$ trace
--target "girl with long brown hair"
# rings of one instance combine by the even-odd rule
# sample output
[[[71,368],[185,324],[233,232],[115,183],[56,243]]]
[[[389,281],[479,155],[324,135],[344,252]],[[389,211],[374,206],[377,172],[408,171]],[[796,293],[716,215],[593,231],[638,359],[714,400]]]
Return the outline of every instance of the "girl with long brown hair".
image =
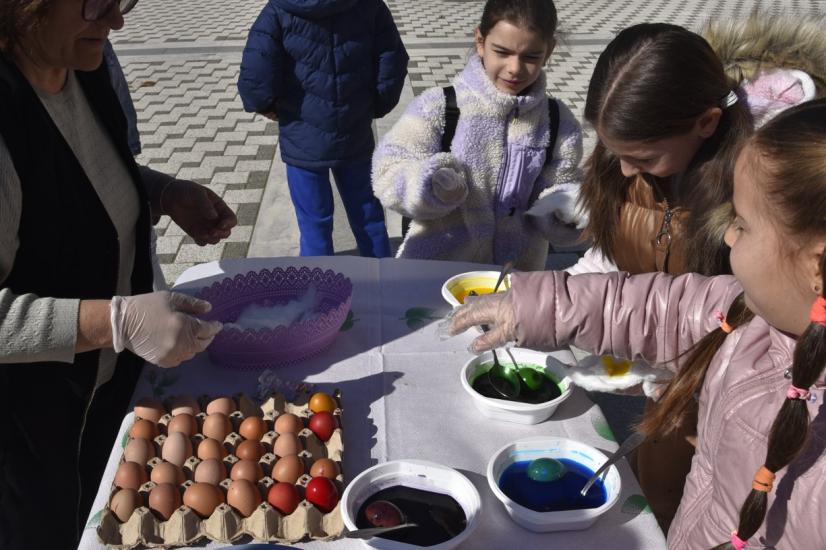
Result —
[[[587,229],[595,246],[570,273],[619,270],[634,273],[661,271],[677,275],[691,271],[709,275],[730,273],[727,248],[723,241],[726,206],[731,197],[734,159],[741,143],[752,131],[753,123],[761,123],[782,109],[816,95],[816,81],[826,73],[826,39],[817,21],[802,18],[794,21],[754,13],[750,18],[709,23],[700,35],[671,24],[641,24],[622,31],[598,59],[588,91],[584,115],[599,137],[587,164],[581,199],[591,218]],[[691,464],[696,408],[689,405],[683,424],[668,435],[648,438],[638,450],[635,462],[638,479],[663,530],[667,530],[681,497],[683,484]],[[646,376],[645,393],[656,400],[668,377],[637,362],[631,372]],[[640,376],[611,377],[611,383],[629,388]],[[601,389],[587,378],[580,381],[586,389]],[[648,414],[655,402],[649,400],[646,409]]]
[[[453,334],[480,323],[496,325],[471,345],[476,352],[510,341],[533,349],[554,349],[569,343],[595,353],[610,353],[663,365],[677,371],[653,415],[641,427],[648,433],[669,431],[680,424],[680,413],[698,399],[698,446],[677,514],[668,533],[668,548],[706,550],[712,547],[742,550],[750,539],[756,546],[781,549],[822,548],[826,530],[821,515],[826,464],[826,428],[817,419],[810,423],[821,407],[826,385],[826,156],[826,99],[804,103],[775,117],[748,139],[738,156],[734,172],[733,210],[724,236],[734,277],[724,276],[607,273],[572,276],[559,272],[514,274],[508,294],[478,297],[454,313],[450,329]]]

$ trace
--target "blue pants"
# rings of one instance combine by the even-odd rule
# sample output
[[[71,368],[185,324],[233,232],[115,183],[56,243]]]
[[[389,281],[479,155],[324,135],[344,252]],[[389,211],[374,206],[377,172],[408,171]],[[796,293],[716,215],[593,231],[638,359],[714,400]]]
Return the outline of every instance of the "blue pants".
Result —
[[[295,208],[300,234],[300,256],[333,255],[334,251],[332,237],[334,203],[328,168],[312,169],[301,168],[287,164],[287,179],[291,197]],[[361,256],[371,257],[389,257],[391,253],[382,205],[373,194],[371,182],[371,161],[361,162],[331,169]]]

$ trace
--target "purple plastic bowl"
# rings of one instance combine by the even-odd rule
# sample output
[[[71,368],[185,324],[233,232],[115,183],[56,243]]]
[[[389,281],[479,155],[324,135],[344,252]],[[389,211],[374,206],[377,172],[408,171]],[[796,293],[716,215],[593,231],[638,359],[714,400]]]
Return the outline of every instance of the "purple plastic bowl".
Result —
[[[321,315],[314,319],[272,329],[242,330],[235,328],[226,328],[218,333],[208,350],[212,360],[227,367],[242,369],[259,369],[293,363],[319,353],[331,345],[347,316],[352,300],[352,284],[349,278],[333,271],[306,267],[287,267],[261,270],[225,279],[201,290],[197,296],[212,303],[212,310],[203,318],[225,322],[235,322],[244,308],[253,303],[279,305],[301,298],[312,283],[317,287],[316,309]]]

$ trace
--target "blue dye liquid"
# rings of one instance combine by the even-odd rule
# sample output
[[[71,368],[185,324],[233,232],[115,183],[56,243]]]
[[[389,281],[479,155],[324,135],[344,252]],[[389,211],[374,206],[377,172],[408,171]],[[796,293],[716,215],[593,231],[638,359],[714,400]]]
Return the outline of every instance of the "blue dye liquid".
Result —
[[[528,478],[528,467],[531,461],[519,461],[511,464],[503,471],[498,484],[502,491],[515,502],[534,511],[543,512],[598,508],[607,501],[607,492],[601,479],[595,482],[584,497],[578,494],[594,471],[577,462],[567,459],[557,459],[566,466],[567,472],[559,480],[548,482],[539,482]]]

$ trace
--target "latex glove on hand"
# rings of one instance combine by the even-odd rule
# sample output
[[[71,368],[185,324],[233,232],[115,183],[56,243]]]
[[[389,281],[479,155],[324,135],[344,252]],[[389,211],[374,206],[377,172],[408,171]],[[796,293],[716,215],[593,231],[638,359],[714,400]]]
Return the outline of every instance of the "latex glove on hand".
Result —
[[[588,216],[577,203],[578,189],[560,189],[538,199],[524,214],[524,221],[532,229],[554,244],[563,246],[573,244],[579,239],[581,232],[588,224]]]
[[[203,351],[212,341],[214,337],[223,327],[219,321],[202,321],[193,316],[206,313],[212,308],[209,302],[176,292],[161,291],[126,297],[114,296],[111,302],[111,319],[114,350],[118,352],[128,349],[145,360],[162,367],[173,367]]]
[[[183,180],[174,180],[162,191],[160,203],[162,213],[167,214],[200,246],[207,244],[216,244],[221,240],[230,236],[231,228],[237,225],[237,219],[235,214],[218,195],[208,188],[195,182]]]
[[[435,196],[444,203],[450,205],[459,204],[464,201],[467,196],[468,190],[465,174],[449,167],[441,167],[436,170],[431,177],[432,188]]]
[[[491,328],[473,341],[470,347],[471,352],[479,353],[502,346],[506,343],[516,340],[516,321],[511,290],[503,293],[489,294],[466,298],[465,303],[454,311],[448,329],[449,335],[456,335],[474,326],[487,325]]]

